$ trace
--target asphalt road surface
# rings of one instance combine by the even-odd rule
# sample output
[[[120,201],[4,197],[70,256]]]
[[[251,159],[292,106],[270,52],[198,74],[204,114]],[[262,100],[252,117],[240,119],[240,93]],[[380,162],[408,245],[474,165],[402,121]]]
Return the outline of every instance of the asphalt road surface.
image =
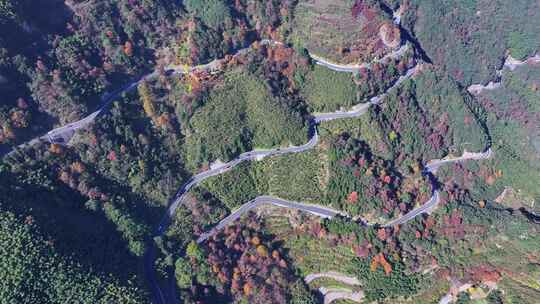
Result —
[[[339,112],[315,114],[313,119],[310,123],[310,139],[305,145],[282,148],[278,148],[266,150],[257,150],[243,153],[233,160],[200,173],[194,176],[183,185],[180,188],[174,197],[155,232],[155,236],[160,236],[165,232],[173,217],[177,209],[182,203],[185,196],[190,189],[204,180],[210,177],[221,174],[230,170],[237,165],[244,161],[256,160],[264,157],[292,153],[299,153],[311,149],[317,145],[319,138],[316,127],[319,122],[358,116],[366,112],[369,106],[380,103],[387,93],[371,98],[369,102],[361,105],[349,112]],[[334,216],[338,212],[321,206],[313,206],[266,196],[257,198],[245,204],[218,224],[219,225],[199,239],[200,242],[204,241],[211,235],[236,219],[246,212],[256,207],[261,204],[266,203],[305,211],[314,214],[326,217]],[[176,299],[169,298],[163,301],[158,295],[164,294],[160,289],[159,284],[153,284],[158,281],[154,277],[148,279],[152,289],[156,303],[175,303]],[[409,70],[394,83],[387,91],[392,90],[408,78],[412,77],[419,68],[419,66],[415,66]],[[149,259],[145,259],[145,267],[153,269],[153,260]],[[153,271],[146,271],[151,275],[155,275]]]
[[[329,61],[322,57],[312,54],[309,56],[314,60],[317,65],[320,65],[337,72],[357,73],[361,69],[366,68],[370,68],[372,64],[379,63],[384,63],[390,59],[395,59],[400,57],[410,48],[409,44],[403,44],[400,48],[389,53],[380,59],[376,59],[369,63],[356,64],[343,64],[333,63]]]
[[[203,234],[197,239],[197,243],[201,243],[205,241],[210,237],[233,222],[247,212],[262,205],[268,204],[285,208],[301,210],[324,218],[331,218],[339,214],[343,214],[342,212],[326,207],[302,203],[285,200],[270,196],[260,196],[243,205],[221,221],[211,230]]]
[[[263,204],[267,204],[304,211],[324,218],[331,218],[337,215],[348,216],[340,211],[331,209],[326,207],[289,201],[271,196],[260,196],[243,205],[221,221],[210,231],[201,235],[197,241],[199,243],[203,242],[216,233],[240,217],[247,212]],[[440,192],[433,183],[434,190],[430,199],[420,206],[394,220],[383,224],[384,227],[389,227],[406,223],[421,214],[426,213],[431,213],[440,202]],[[475,153],[465,152],[463,156],[456,158],[436,160],[430,161],[424,173],[429,175],[434,174],[436,170],[445,164],[457,162],[461,162],[467,160],[478,160],[491,158],[492,154],[491,149],[481,153]]]
[[[386,92],[381,94],[377,96],[372,97],[368,102],[354,106],[350,111],[339,111],[328,113],[317,113],[313,115],[316,123],[333,120],[347,118],[351,118],[358,117],[366,113],[370,106],[378,104],[386,97],[388,92],[394,89],[407,79],[413,76],[417,72],[421,65],[418,65],[412,68],[411,68],[403,75],[398,78],[391,87],[388,88]]]
[[[31,146],[43,141],[60,144],[67,144],[71,139],[77,130],[85,128],[89,125],[94,122],[96,118],[105,112],[112,102],[123,94],[136,89],[141,82],[151,80],[159,75],[157,70],[140,77],[112,92],[105,93],[101,98],[102,104],[96,111],[79,120],[54,129],[40,136],[20,145],[9,151],[5,151],[4,155],[9,155],[13,153],[18,149],[23,149],[26,147]],[[224,59],[216,59],[206,64],[190,67],[172,65],[166,68],[165,73],[169,76],[177,74],[184,74],[196,71],[205,71],[211,73],[219,69]],[[279,45],[283,43],[265,39],[258,42],[263,45]],[[248,47],[236,52],[234,56],[245,54],[252,48]]]
[[[102,105],[94,112],[79,120],[54,129],[45,134],[20,145],[15,148],[21,149],[28,146],[39,143],[41,141],[47,141],[51,143],[64,144],[68,143],[77,130],[85,128],[96,120],[95,119],[105,112],[112,102],[123,94],[136,89],[141,82],[153,79],[159,75],[158,71],[156,70],[135,80],[112,92],[106,93],[102,96]],[[330,63],[324,59],[313,55],[313,58],[316,63],[327,67],[335,71],[350,72],[356,72],[361,67],[370,67],[372,63],[380,62],[384,62],[390,58],[398,58],[404,54],[410,45],[406,44],[395,51],[386,55],[383,58],[375,60],[371,63],[359,65],[353,67]],[[166,68],[166,74],[169,75],[190,73],[194,71],[201,71],[212,72],[220,69],[224,59],[217,59],[205,64],[192,67],[172,65]],[[329,113],[330,117],[321,116],[319,121],[342,118],[355,117],[362,114],[360,109],[354,113],[349,112],[339,113]],[[262,45],[281,45],[281,42],[265,39],[258,42]],[[251,47],[238,50],[233,56],[242,55],[249,51]],[[16,149],[6,152],[10,155]]]
[[[319,139],[316,127],[320,122],[346,118],[357,117],[367,112],[369,107],[380,103],[387,93],[372,98],[364,104],[357,105],[347,112],[339,111],[331,113],[319,113],[313,115],[313,119],[310,123],[310,139],[305,145],[265,150],[256,150],[244,153],[235,159],[229,162],[200,173],[194,176],[178,190],[153,236],[160,236],[164,233],[177,209],[181,204],[186,194],[191,188],[207,178],[227,172],[244,161],[251,161],[271,156],[292,153],[299,153],[311,149],[317,145]],[[154,71],[131,82],[113,92],[105,94],[102,98],[102,106],[96,111],[84,118],[53,130],[20,146],[22,147],[44,141],[67,144],[76,131],[89,125],[106,110],[111,103],[122,94],[135,89],[142,82],[158,76],[158,72]],[[202,235],[198,241],[202,242],[246,212],[262,204],[268,204],[300,210],[323,217],[333,217],[341,212],[324,207],[294,202],[267,196],[261,196],[245,204],[222,221],[209,232]],[[151,245],[145,256],[145,272],[155,303],[173,303],[177,301],[174,291],[165,293],[161,290],[154,271],[154,263],[156,256],[156,247]],[[432,210],[437,204],[439,200],[439,192],[435,190],[430,200],[423,205],[397,219],[386,224],[387,226],[405,223],[418,215]],[[206,64],[194,67],[176,66],[171,66],[166,69],[167,75],[188,73],[197,70],[212,72],[220,68],[224,59],[218,59]],[[355,66],[345,66],[331,63],[321,58],[314,56],[311,58],[318,64],[339,72],[354,72],[363,67],[369,67],[371,63]],[[437,160],[429,163],[425,174],[431,174],[444,163],[464,160],[465,158],[450,160]],[[387,91],[393,90],[408,78],[412,77],[420,66],[416,66],[398,79]],[[403,55],[409,46],[405,45],[397,50],[374,62],[381,62],[391,58],[396,58]],[[280,44],[282,43],[269,40],[261,40],[260,44]],[[486,155],[475,154],[465,159],[480,159]],[[248,47],[237,52],[234,56],[248,52]],[[174,289],[174,282],[167,288]],[[489,150],[487,156],[492,155]]]

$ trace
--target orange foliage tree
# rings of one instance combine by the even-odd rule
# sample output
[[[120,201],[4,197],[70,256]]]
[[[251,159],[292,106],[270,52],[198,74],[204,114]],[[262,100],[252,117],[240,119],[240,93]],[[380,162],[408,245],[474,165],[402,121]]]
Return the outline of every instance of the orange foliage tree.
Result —
[[[379,265],[382,266],[384,271],[386,275],[388,275],[392,272],[392,268],[382,253],[380,253],[373,257],[370,265],[370,269],[373,273],[374,272],[376,271]]]
[[[133,55],[133,46],[131,42],[127,41],[126,43],[125,41],[124,47],[123,49],[125,54],[130,57]]]

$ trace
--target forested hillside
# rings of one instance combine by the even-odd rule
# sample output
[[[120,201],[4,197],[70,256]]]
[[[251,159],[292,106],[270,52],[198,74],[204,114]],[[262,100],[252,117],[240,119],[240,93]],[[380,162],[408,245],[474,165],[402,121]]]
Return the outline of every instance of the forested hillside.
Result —
[[[1,291],[3,303],[60,303],[72,300],[83,303],[107,303],[111,302],[142,303],[147,297],[142,279],[137,276],[137,263],[133,254],[128,251],[128,244],[103,214],[84,209],[84,199],[50,178],[47,173],[39,169],[28,174],[21,173],[17,174],[8,172],[9,167],[4,166],[0,167],[0,196],[1,228],[2,284]]]
[[[126,1],[47,1],[34,5],[33,1],[2,0],[0,7],[0,20],[2,27],[0,34],[0,89],[4,97],[2,127],[0,134],[0,144],[10,146],[28,139],[31,135],[48,130],[53,126],[75,120],[93,111],[100,103],[100,95],[114,90],[151,69],[158,63],[165,65],[173,63],[194,64],[222,57],[250,44],[261,36],[272,35],[280,24],[280,14],[285,14],[291,5],[286,0],[282,3],[265,7],[261,2],[236,1],[235,6],[219,1]]]
[[[433,63],[440,65],[457,81],[465,86],[475,83],[486,83],[497,77],[496,70],[500,69],[507,55],[520,60],[533,55],[540,50],[540,33],[537,29],[540,25],[540,4],[536,1],[519,0],[510,2],[502,0],[493,1],[487,0],[447,1],[412,0],[408,1],[389,1],[398,2],[406,7],[403,23],[417,39]]]

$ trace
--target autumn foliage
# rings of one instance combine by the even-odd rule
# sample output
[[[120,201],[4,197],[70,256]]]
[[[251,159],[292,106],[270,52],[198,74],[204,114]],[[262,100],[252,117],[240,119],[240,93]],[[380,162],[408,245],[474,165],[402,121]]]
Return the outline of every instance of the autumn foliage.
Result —
[[[482,283],[489,282],[497,282],[501,279],[501,275],[499,271],[492,266],[488,265],[479,265],[481,266],[477,266],[470,268],[469,272],[472,276],[473,280],[476,282]]]
[[[148,117],[152,119],[156,119],[156,113],[154,105],[153,97],[149,87],[147,83],[143,82],[139,85],[138,90],[141,100],[143,104],[143,108]]]
[[[126,55],[130,57],[133,56],[133,46],[131,42],[127,41],[128,42],[125,42],[123,50],[125,54]]]
[[[383,269],[386,275],[388,275],[392,272],[392,268],[391,266],[387,261],[382,253],[379,253],[379,254],[372,258],[372,260],[370,266],[370,271],[375,272],[380,265]]]
[[[358,192],[354,191],[350,193],[347,200],[348,200],[349,203],[356,203],[358,199]]]
[[[61,154],[63,151],[63,149],[61,145],[57,144],[51,144],[49,148],[49,151],[54,154]]]
[[[238,222],[226,228],[207,241],[206,246],[208,253],[207,260],[211,268],[217,275],[222,285],[218,290],[223,290],[224,295],[229,295],[238,300],[244,299],[251,303],[287,303],[287,295],[289,286],[295,278],[279,248],[267,236],[260,234],[261,228],[254,215],[250,214],[245,224]]]

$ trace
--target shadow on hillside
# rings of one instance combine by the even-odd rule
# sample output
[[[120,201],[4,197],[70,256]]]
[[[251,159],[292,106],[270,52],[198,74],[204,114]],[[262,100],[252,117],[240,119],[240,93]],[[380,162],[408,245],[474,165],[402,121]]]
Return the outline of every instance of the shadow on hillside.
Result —
[[[86,199],[66,187],[54,185],[45,187],[17,181],[15,176],[0,171],[0,198],[6,202],[2,207],[22,217],[32,216],[34,221],[51,240],[60,254],[72,257],[75,262],[81,264],[84,269],[113,276],[123,283],[139,272],[138,259],[129,252],[127,242],[122,237],[114,225],[103,216],[84,209],[84,203]]]

